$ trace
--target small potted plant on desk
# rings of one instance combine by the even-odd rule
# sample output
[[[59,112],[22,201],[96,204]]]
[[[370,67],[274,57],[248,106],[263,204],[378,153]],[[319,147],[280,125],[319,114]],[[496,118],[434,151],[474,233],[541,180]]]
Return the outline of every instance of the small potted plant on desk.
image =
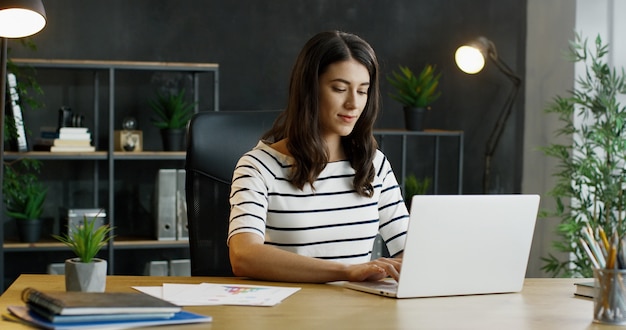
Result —
[[[3,198],[6,206],[6,214],[15,220],[21,242],[33,243],[38,241],[41,235],[43,206],[47,195],[47,189],[38,179],[37,174],[40,170],[41,163],[34,159],[23,158],[4,164]]]
[[[69,232],[62,235],[53,235],[53,237],[67,246],[74,252],[77,257],[65,260],[65,275],[66,291],[100,292],[104,292],[106,285],[107,261],[96,257],[96,256],[101,249],[112,237],[110,233],[112,229],[109,225],[103,225],[96,228],[95,224],[97,216],[89,220],[85,216],[83,223],[70,229],[68,227]]]
[[[424,118],[426,111],[430,110],[430,105],[442,95],[438,90],[438,86],[441,73],[437,74],[435,66],[430,65],[426,65],[417,77],[407,66],[400,66],[400,73],[393,71],[391,75],[386,78],[390,84],[396,89],[396,93],[390,93],[391,97],[402,104],[404,112],[406,129],[414,131],[422,131],[424,127]]]
[[[156,98],[149,101],[149,104],[156,116],[152,118],[152,123],[161,130],[163,146],[165,151],[185,151],[185,131],[187,124],[193,115],[195,103],[189,102],[185,99],[185,89],[175,92],[157,92]]]

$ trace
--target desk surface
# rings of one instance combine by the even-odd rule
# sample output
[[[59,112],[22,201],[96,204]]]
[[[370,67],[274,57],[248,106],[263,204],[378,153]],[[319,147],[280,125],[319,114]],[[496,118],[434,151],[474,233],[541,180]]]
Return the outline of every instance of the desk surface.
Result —
[[[185,307],[186,310],[213,316],[213,322],[209,325],[205,324],[178,326],[177,329],[282,329],[287,328],[310,329],[343,329],[347,328],[362,329],[516,329],[596,329],[613,328],[592,323],[593,300],[573,296],[575,279],[526,279],[522,293],[451,297],[406,299],[397,300],[359,292],[328,284],[300,284],[259,282],[233,278],[188,277],[108,276],[107,281],[107,291],[114,292],[133,291],[132,286],[158,286],[164,283],[232,283],[289,286],[295,286],[303,288],[275,307],[225,306],[203,306]],[[21,275],[0,298],[0,310],[5,311],[8,305],[22,305],[19,294],[27,286],[49,291],[64,291],[64,277],[60,275]],[[23,325],[0,320],[0,329],[31,329]],[[157,329],[169,329],[164,326]]]

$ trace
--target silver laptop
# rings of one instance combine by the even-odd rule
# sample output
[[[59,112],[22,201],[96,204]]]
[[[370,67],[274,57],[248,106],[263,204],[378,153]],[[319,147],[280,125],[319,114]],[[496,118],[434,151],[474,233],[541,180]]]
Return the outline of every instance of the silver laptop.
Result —
[[[344,287],[396,298],[407,298],[520,292],[522,288],[528,261],[540,199],[539,195],[417,195],[412,198],[409,227],[406,240],[402,266],[398,282],[392,279],[375,282],[346,282]]]

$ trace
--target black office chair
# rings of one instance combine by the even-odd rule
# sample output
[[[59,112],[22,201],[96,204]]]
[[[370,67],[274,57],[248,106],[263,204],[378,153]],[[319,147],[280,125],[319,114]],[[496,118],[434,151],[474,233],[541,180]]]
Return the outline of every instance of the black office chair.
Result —
[[[191,276],[233,276],[226,243],[230,207],[229,202],[230,185],[234,168],[239,158],[256,145],[262,134],[270,128],[280,111],[233,111],[201,112],[194,115],[188,126],[186,164],[186,194],[190,250]]]

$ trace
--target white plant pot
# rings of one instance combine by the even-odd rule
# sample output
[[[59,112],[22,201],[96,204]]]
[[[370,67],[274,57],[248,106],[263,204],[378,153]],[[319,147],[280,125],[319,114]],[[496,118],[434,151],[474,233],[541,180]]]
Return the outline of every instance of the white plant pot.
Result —
[[[92,262],[88,263],[81,262],[79,258],[74,258],[65,260],[65,279],[66,291],[99,292],[104,292],[106,287],[107,261],[102,259],[94,258]]]

